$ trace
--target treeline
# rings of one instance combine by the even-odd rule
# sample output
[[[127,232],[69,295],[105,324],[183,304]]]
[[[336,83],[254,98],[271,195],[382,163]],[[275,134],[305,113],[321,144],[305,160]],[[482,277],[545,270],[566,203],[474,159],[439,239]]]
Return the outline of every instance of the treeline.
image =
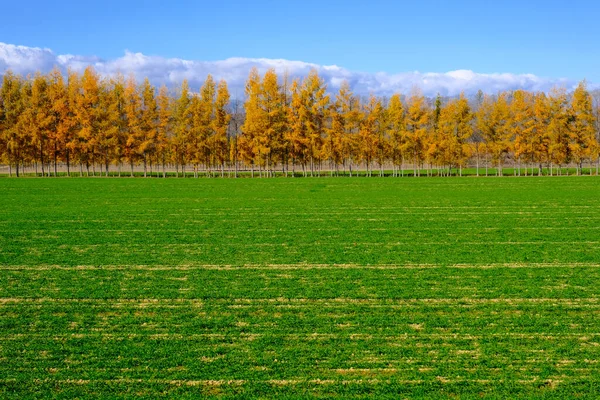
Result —
[[[89,175],[98,168],[101,174],[120,173],[126,168],[132,176],[137,166],[145,176],[153,169],[164,177],[167,169],[174,169],[177,175],[192,171],[196,177],[200,174],[237,176],[241,169],[260,176],[273,176],[276,170],[285,175],[301,171],[303,175],[321,175],[324,170],[332,174],[356,175],[359,168],[369,176],[376,170],[392,169],[392,176],[402,176],[409,168],[412,174],[448,174],[453,169],[462,175],[462,168],[469,166],[501,174],[504,166],[512,166],[519,173],[554,174],[566,165],[574,165],[580,174],[586,161],[598,171],[600,162],[599,117],[591,95],[582,81],[572,94],[558,88],[547,94],[518,90],[490,96],[480,93],[470,103],[463,94],[459,98],[443,99],[439,96],[432,102],[416,91],[405,97],[396,94],[388,98],[355,96],[346,82],[335,95],[329,95],[324,82],[314,70],[302,80],[289,80],[269,70],[262,76],[253,68],[246,83],[244,102],[231,101],[226,81],[215,82],[210,74],[198,92],[193,92],[185,80],[175,95],[163,86],[157,91],[146,78],[140,85],[133,76],[102,78],[89,66],[81,75],[70,71],[66,77],[58,70],[25,78],[8,72],[4,75],[0,95],[0,162],[9,166],[9,173],[19,175],[27,165],[46,175],[57,175],[60,168]]]

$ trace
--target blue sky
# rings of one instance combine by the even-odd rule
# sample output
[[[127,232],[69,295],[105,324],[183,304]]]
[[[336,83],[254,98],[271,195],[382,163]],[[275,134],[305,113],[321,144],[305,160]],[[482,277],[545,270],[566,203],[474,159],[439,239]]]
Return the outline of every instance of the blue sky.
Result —
[[[7,2],[1,6],[0,11],[5,17],[0,25],[0,42],[22,46],[49,48],[56,54],[72,54],[112,59],[123,56],[125,50],[156,56],[208,61],[237,57],[260,58],[281,58],[325,65],[337,65],[352,71],[397,73],[413,71],[442,72],[465,69],[481,73],[533,74],[540,77],[582,79],[600,83],[600,35],[597,27],[600,5],[595,1],[572,0],[568,2],[551,0],[457,1],[347,1],[307,0],[299,2],[273,1],[125,1],[86,2],[65,0],[56,2],[34,0],[23,2]]]

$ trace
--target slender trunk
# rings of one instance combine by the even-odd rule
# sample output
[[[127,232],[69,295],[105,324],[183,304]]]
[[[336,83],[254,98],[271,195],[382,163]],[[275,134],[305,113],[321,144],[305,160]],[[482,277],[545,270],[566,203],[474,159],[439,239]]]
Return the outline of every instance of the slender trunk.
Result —
[[[401,158],[400,171],[400,176],[402,177],[404,176],[403,161],[403,157]]]
[[[57,144],[55,140],[54,145],[54,177],[57,177],[57,152],[58,154]]]
[[[417,175],[417,165],[418,165],[416,153],[414,155],[414,167],[413,165],[414,173],[415,178]]]
[[[42,171],[42,177],[46,176],[45,175],[45,167],[44,163],[43,150],[41,144],[40,146],[40,159]],[[37,176],[37,173],[36,174]]]

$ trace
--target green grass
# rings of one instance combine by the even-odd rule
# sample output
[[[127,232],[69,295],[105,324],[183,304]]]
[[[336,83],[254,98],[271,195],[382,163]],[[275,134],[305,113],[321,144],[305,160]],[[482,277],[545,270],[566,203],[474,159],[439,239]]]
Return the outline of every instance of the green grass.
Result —
[[[0,398],[230,398],[597,398],[600,386],[600,180],[595,177],[489,178],[223,179],[0,179]]]

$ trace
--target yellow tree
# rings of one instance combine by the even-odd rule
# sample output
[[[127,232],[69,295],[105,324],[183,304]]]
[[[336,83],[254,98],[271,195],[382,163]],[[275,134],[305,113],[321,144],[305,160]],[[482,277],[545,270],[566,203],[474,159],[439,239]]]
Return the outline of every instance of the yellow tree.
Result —
[[[9,70],[4,74],[3,79],[2,86],[0,90],[0,97],[2,104],[2,129],[0,133],[2,140],[2,144],[5,152],[3,158],[9,166],[9,174],[12,175],[12,168],[14,165],[17,178],[20,174],[20,165],[23,159],[23,154],[25,150],[25,145],[24,136],[19,133],[19,120],[25,106],[23,102],[22,93],[23,82],[21,78],[15,75]]]
[[[321,164],[321,158],[320,158],[323,136],[329,103],[329,95],[326,94],[326,87],[323,80],[319,77],[316,70],[311,70],[303,83],[303,89],[305,104],[307,111],[307,134],[309,141],[309,155],[311,163],[311,177],[316,169],[315,162],[317,162],[320,172]]]
[[[310,172],[313,177],[318,166],[320,172],[323,139],[323,135],[329,102],[329,97],[326,93],[326,87],[316,70],[311,70],[300,87],[296,81],[292,86],[292,99],[290,107],[290,138],[292,150],[302,165],[305,177],[307,173],[307,169],[310,165]]]
[[[425,145],[426,148],[425,153],[425,159],[429,164],[428,175],[433,175],[432,166],[434,164],[438,166],[447,164],[444,159],[444,146],[448,144],[441,133],[440,127],[443,108],[441,95],[438,94],[435,100],[431,118],[432,122],[428,131],[427,139]],[[453,107],[453,104],[447,104],[446,107]],[[442,173],[438,167],[438,174]]]
[[[384,177],[384,164],[389,160],[391,145],[391,141],[388,134],[389,120],[388,110],[384,106],[382,98],[377,98],[378,106],[376,106],[376,138],[377,136],[376,145],[376,154],[375,158],[379,167],[379,176]]]
[[[450,102],[444,107],[441,110],[438,123],[439,129],[439,137],[441,148],[441,159],[442,163],[450,168],[455,167],[459,168],[459,175],[462,176],[462,169],[466,164],[470,156],[467,144],[473,133],[473,129],[472,125],[473,115],[467,100],[463,93],[459,98]]]
[[[80,77],[75,71],[69,70],[67,76],[67,96],[69,107],[68,120],[70,129],[69,134],[64,137],[65,143],[65,158],[67,170],[67,175],[70,176],[70,169],[72,160],[79,163],[80,167],[80,177],[82,174],[81,164],[82,159],[81,155],[83,151],[80,139],[81,122],[79,108],[80,106],[79,99],[81,95],[81,81]]]
[[[484,95],[475,114],[475,127],[481,138],[482,144],[480,147],[480,153],[483,153],[485,161],[485,176],[488,176],[488,173],[490,165],[489,159],[492,155],[491,144],[490,142],[494,135],[493,130],[491,126],[492,122],[492,113],[494,106],[494,101],[490,96]]]
[[[290,82],[287,70],[283,75],[282,84],[280,88],[280,92],[282,115],[282,124],[281,128],[282,132],[281,137],[281,156],[280,154],[281,162],[282,172],[286,177],[289,176],[289,161],[291,156],[290,151],[290,144],[287,137],[290,128],[289,119],[290,111],[289,109],[291,101]]]
[[[142,112],[142,101],[137,84],[132,74],[127,81],[124,93],[125,104],[124,105],[125,114],[127,119],[127,131],[124,150],[124,157],[130,167],[131,177],[134,177],[134,167],[140,157],[139,150],[141,142],[142,134],[141,116]]]
[[[586,82],[582,81],[578,86],[574,92],[572,97],[570,109],[570,120],[571,120],[569,132],[570,140],[569,146],[573,160],[577,165],[577,174],[581,176],[583,161],[587,158],[591,158],[593,153],[597,152],[596,145],[596,137],[595,120],[593,110],[593,103],[592,98],[586,87]]]
[[[302,165],[304,177],[306,174],[306,152],[305,150],[308,146],[308,140],[306,126],[307,111],[303,101],[301,86],[298,80],[293,80],[291,87],[291,100],[290,105],[287,110],[288,112],[288,122],[289,128],[287,132],[286,139],[289,145],[289,153],[292,159],[292,175],[294,177],[296,161]]]
[[[561,175],[562,166],[569,163],[571,159],[571,150],[569,144],[569,126],[570,118],[568,110],[568,101],[565,89],[553,89],[549,96],[549,121],[547,129],[549,137],[549,163],[550,175],[553,175],[553,165],[557,164],[557,174]]]
[[[228,139],[227,135],[231,116],[227,110],[230,98],[227,84],[225,80],[221,80],[218,85],[215,103],[215,116],[213,122],[213,128],[214,133],[210,147],[214,158],[215,164],[221,167],[221,177],[224,177],[224,168],[225,164],[228,160]]]
[[[363,120],[362,118],[359,134],[359,155],[362,161],[365,163],[367,176],[372,176],[372,164],[374,159],[378,158],[380,166],[380,176],[384,175],[382,170],[385,157],[384,120],[384,110],[380,100],[373,95],[371,95],[367,103],[363,105]]]
[[[390,99],[387,110],[388,114],[388,125],[390,141],[391,156],[393,167],[393,176],[403,175],[403,167],[405,154],[406,136],[405,111],[399,94],[394,94]]]
[[[20,144],[20,160],[22,164],[23,174],[25,171],[25,165],[34,163],[35,161],[36,150],[32,145],[33,141],[31,123],[31,117],[32,83],[30,79],[24,79],[20,88],[20,99],[22,108],[21,112],[18,116],[16,131],[18,135]],[[36,175],[37,173],[37,164],[36,166]]]
[[[52,126],[52,121],[51,106],[48,95],[48,81],[46,77],[37,73],[33,79],[31,86],[31,95],[28,106],[25,112],[26,123],[28,131],[28,135],[31,141],[30,146],[32,153],[32,157],[36,165],[36,174],[38,161],[41,167],[42,176],[45,175],[48,152],[47,146]],[[48,168],[48,174],[50,173]]]
[[[214,134],[213,127],[214,111],[216,90],[216,86],[214,80],[210,74],[201,87],[197,110],[193,115],[193,126],[195,131],[199,135],[197,151],[195,160],[200,162],[204,165],[207,172],[211,170],[211,150],[210,145]]]
[[[350,177],[352,177],[352,166],[354,162],[360,162],[359,145],[359,141],[358,137],[360,129],[360,123],[362,119],[362,114],[361,105],[358,97],[353,94],[347,81],[344,81],[341,85],[338,93],[336,96],[336,101],[343,125],[343,129],[341,139],[341,146],[343,169],[344,176],[347,168],[349,172]]]
[[[122,74],[118,74],[111,79],[107,87],[106,100],[107,105],[105,127],[107,139],[110,161],[117,166],[119,178],[121,175],[121,170],[123,159],[125,156],[126,144],[128,137],[128,125],[125,94],[126,90],[126,84],[125,79]],[[107,175],[108,177],[108,163],[107,165]]]
[[[244,104],[245,115],[245,119],[241,129],[242,133],[238,142],[238,150],[242,161],[251,166],[251,176],[254,177],[254,170],[255,162],[260,156],[260,149],[257,148],[257,141],[264,129],[264,114],[261,107],[261,79],[257,69],[253,67],[250,72],[248,80],[246,82],[245,90],[246,100]]]
[[[141,94],[142,105],[141,103],[140,128],[140,134],[137,151],[141,158],[143,163],[144,173],[144,177],[147,177],[147,166],[150,161],[150,171],[152,174],[152,161],[157,149],[158,125],[158,108],[155,96],[155,90],[146,77],[142,85]]]
[[[513,149],[515,168],[515,175],[521,175],[521,161],[525,161],[525,175],[527,175],[527,163],[532,163],[535,159],[535,125],[533,96],[529,93],[522,90],[518,90],[513,93],[513,97],[510,106],[510,114],[508,124],[508,133],[511,139]]]
[[[243,124],[244,120],[243,101],[235,97],[231,102],[230,109],[231,113],[230,126],[229,155],[230,165],[229,177],[230,176],[232,167],[234,171],[234,177],[237,178],[240,164],[240,151],[238,143],[241,132],[241,127]]]
[[[347,120],[346,116],[352,97],[348,82],[344,81],[340,87],[335,100],[330,106],[329,112],[330,124],[326,132],[326,138],[323,145],[324,157],[329,159],[331,164],[331,174],[339,175],[339,165],[344,164],[350,153],[348,144],[346,139],[349,134],[347,124]]]
[[[4,134],[5,130],[6,121],[5,120],[4,105],[4,101],[2,95],[1,88],[0,90],[0,163],[4,163],[8,164],[6,143],[6,139]],[[9,166],[9,174],[12,175],[12,171]]]
[[[174,124],[174,136],[172,140],[173,154],[176,170],[176,177],[179,177],[179,165],[181,166],[182,174],[185,178],[185,168],[187,161],[187,136],[192,124],[190,110],[191,101],[189,87],[187,80],[183,80],[178,99],[175,104],[173,126]]]
[[[160,89],[157,99],[158,111],[157,142],[156,152],[158,160],[162,167],[162,173],[164,179],[166,176],[166,165],[169,153],[172,132],[173,118],[172,112],[173,114],[172,100],[169,95],[167,87],[163,85]]]
[[[301,163],[305,177],[310,167],[310,176],[314,176],[316,169],[320,170],[323,153],[323,136],[326,126],[326,121],[329,104],[329,97],[326,93],[326,88],[323,81],[315,70],[311,70],[301,85],[295,80],[292,84],[291,93],[292,91],[288,120],[289,125],[288,140],[294,165],[297,160]]]
[[[186,159],[192,164],[193,168],[194,178],[198,178],[198,169],[202,159],[202,110],[201,100],[199,94],[193,94],[191,98],[189,106],[190,126],[185,136]]]
[[[260,102],[262,112],[264,115],[262,119],[264,126],[257,138],[257,146],[260,157],[259,161],[261,165],[265,166],[267,175],[272,175],[272,169],[275,163],[283,163],[285,149],[284,134],[287,127],[285,98],[282,94],[282,89],[278,82],[278,77],[274,70],[270,69],[265,74],[262,80]]]
[[[466,164],[471,155],[470,148],[468,144],[469,140],[471,140],[474,131],[473,126],[474,115],[467,99],[462,92],[456,104],[456,117],[457,121],[455,131],[455,139],[456,149],[454,153],[456,161],[459,167],[459,175],[462,175],[462,169]]]
[[[503,164],[504,158],[508,151],[508,146],[506,141],[508,136],[507,126],[509,118],[509,109],[505,93],[500,93],[495,100],[488,96],[485,97],[481,106],[477,114],[477,127],[485,142],[486,147],[486,151],[491,157],[492,165],[497,167],[496,174],[500,177],[503,173]],[[487,162],[486,165],[486,175],[488,174],[487,169]]]
[[[98,135],[100,111],[98,106],[100,90],[100,83],[99,76],[91,66],[86,68],[81,78],[79,90],[76,95],[76,112],[79,130],[77,134],[78,143],[77,144],[80,168],[80,175],[82,175],[82,168],[85,163],[87,174],[89,176],[90,165],[95,162],[96,142]]]
[[[596,158],[596,175],[598,176],[600,173],[600,92],[596,90],[594,97],[594,112],[595,118],[596,136],[596,140],[595,144],[596,152],[595,156]]]
[[[103,80],[100,84],[100,89],[98,99],[98,127],[97,136],[95,140],[96,144],[96,154],[105,172],[105,176],[109,176],[109,166],[113,158],[113,154],[118,151],[117,147],[119,144],[116,138],[119,132],[118,120],[116,120],[114,104],[113,88],[110,81]],[[101,169],[100,175],[103,175]]]
[[[429,125],[430,114],[425,101],[425,97],[418,91],[414,90],[408,101],[406,118],[407,146],[407,151],[412,158],[414,171],[414,176],[420,176],[420,170],[424,157],[425,144]]]
[[[63,161],[66,157],[66,144],[70,139],[72,132],[72,121],[67,88],[62,73],[58,68],[54,68],[49,75],[48,97],[50,103],[51,123],[51,127],[49,131],[49,137],[54,168],[54,176],[57,176],[57,165],[59,160]]]
[[[550,163],[550,151],[551,139],[548,128],[550,116],[549,101],[545,93],[541,92],[534,96],[534,108],[533,115],[534,121],[532,133],[533,155],[533,159],[538,165],[538,177],[543,174],[543,162]]]

